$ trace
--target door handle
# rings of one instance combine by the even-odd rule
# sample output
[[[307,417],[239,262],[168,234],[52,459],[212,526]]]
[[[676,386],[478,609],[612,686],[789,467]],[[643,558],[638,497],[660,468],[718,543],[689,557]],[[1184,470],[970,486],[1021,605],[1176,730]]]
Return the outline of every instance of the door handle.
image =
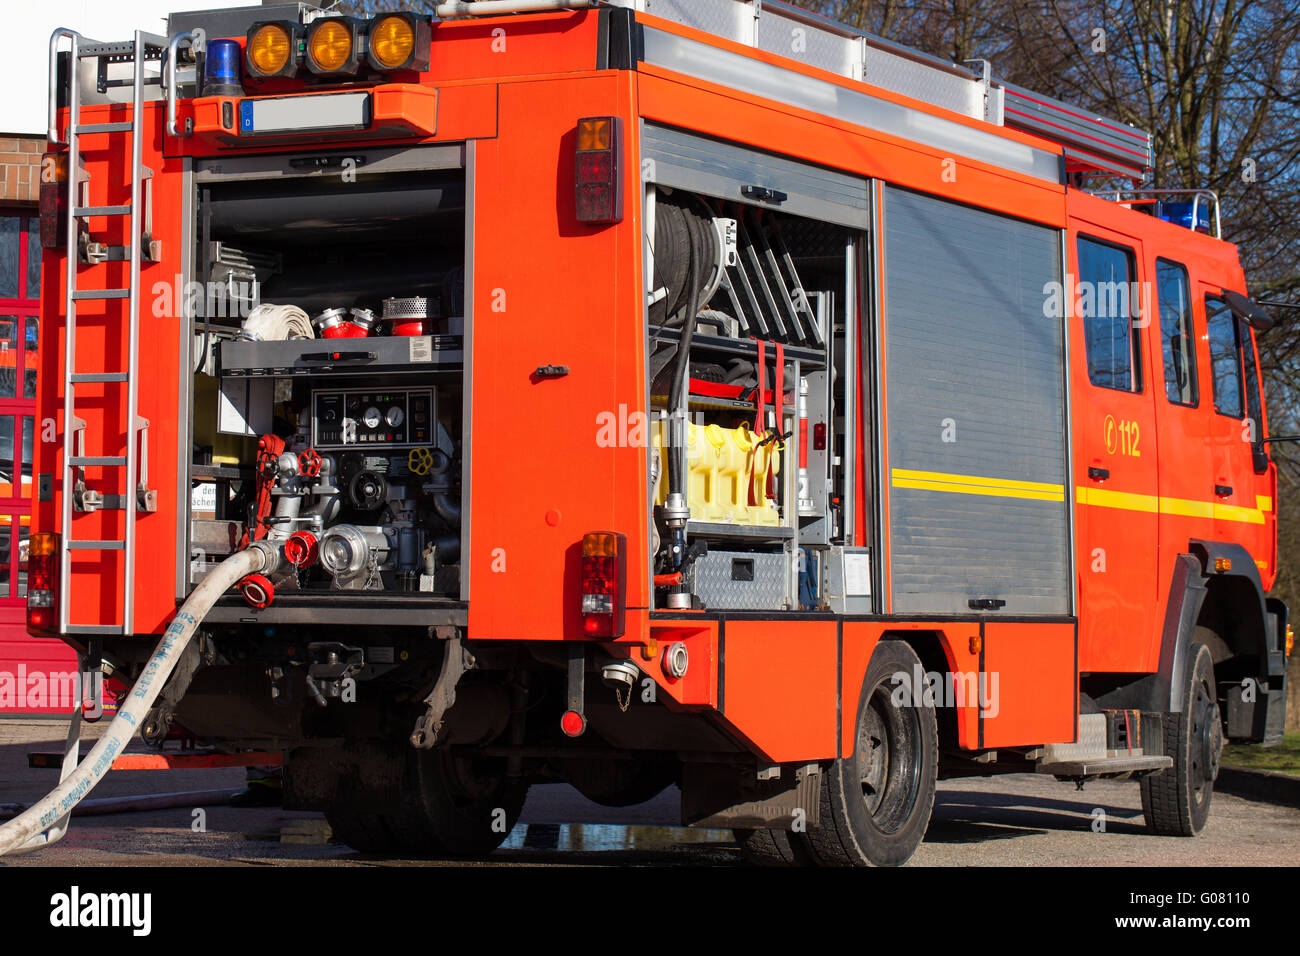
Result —
[[[1233,488],[1229,486],[1215,484],[1214,489],[1215,494],[1219,497],[1230,497],[1233,493]]]
[[[1088,477],[1093,480],[1098,481],[1102,481],[1107,480],[1110,476],[1109,470],[1104,468],[1090,467],[1088,470]]]

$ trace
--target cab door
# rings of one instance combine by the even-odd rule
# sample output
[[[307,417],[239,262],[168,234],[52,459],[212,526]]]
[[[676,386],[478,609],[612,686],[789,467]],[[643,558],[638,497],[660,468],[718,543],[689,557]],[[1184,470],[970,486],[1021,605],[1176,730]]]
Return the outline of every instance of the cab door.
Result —
[[[1071,355],[1074,409],[1077,562],[1079,591],[1079,670],[1084,671],[1136,671],[1145,665],[1145,638],[1154,632],[1159,509],[1152,367],[1146,332],[1152,309],[1140,265],[1143,261],[1140,241],[1082,221],[1069,234],[1069,256],[1076,287],[1071,298]]]
[[[1250,327],[1233,313],[1220,296],[1221,286],[1203,283],[1203,305],[1205,313],[1214,406],[1209,444],[1214,488],[1207,489],[1213,502],[1213,540],[1242,544],[1263,571],[1271,571],[1272,477],[1266,454],[1255,446],[1264,429],[1256,355]]]

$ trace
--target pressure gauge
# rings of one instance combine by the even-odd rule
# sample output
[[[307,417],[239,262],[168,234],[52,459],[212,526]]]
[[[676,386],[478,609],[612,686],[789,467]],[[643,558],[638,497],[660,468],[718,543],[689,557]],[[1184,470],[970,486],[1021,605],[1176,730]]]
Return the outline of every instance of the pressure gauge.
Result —
[[[369,429],[376,429],[380,426],[382,419],[382,414],[378,408],[372,406],[367,408],[363,414],[362,420],[364,425]]]
[[[388,425],[394,429],[400,427],[404,420],[405,414],[402,408],[398,406],[392,406],[387,411],[385,418]]]

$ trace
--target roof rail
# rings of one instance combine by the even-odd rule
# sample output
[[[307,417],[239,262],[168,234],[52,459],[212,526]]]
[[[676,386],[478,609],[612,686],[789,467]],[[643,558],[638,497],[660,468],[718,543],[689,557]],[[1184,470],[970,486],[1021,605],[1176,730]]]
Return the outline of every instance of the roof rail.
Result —
[[[1062,145],[1068,172],[1114,175],[1133,180],[1142,180],[1152,167],[1151,136],[1146,132],[1025,89],[999,82],[990,76],[986,64],[978,71],[872,35],[779,0],[601,0],[605,5],[633,9],[791,59],[995,125],[1019,129]],[[460,5],[487,9],[488,1]]]
[[[1152,205],[1156,207],[1152,215],[1172,223],[1182,225],[1195,231],[1200,231],[1201,211],[1205,213],[1205,230],[1209,233],[1212,223],[1213,237],[1221,239],[1220,201],[1216,192],[1208,189],[1135,188],[1124,190],[1112,190],[1090,191],[1095,197],[1133,206],[1138,205]]]
[[[517,13],[586,8],[597,5],[600,0],[446,0],[437,4],[433,11],[434,16],[442,19],[465,16],[485,16],[497,14]]]

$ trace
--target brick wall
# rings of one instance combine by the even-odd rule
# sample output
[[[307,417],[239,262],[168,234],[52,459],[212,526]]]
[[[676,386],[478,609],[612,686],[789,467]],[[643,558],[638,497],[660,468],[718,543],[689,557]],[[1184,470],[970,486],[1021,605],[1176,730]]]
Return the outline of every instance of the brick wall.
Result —
[[[41,135],[0,135],[0,202],[34,202],[38,200],[39,172],[41,157],[45,144],[45,137]]]

